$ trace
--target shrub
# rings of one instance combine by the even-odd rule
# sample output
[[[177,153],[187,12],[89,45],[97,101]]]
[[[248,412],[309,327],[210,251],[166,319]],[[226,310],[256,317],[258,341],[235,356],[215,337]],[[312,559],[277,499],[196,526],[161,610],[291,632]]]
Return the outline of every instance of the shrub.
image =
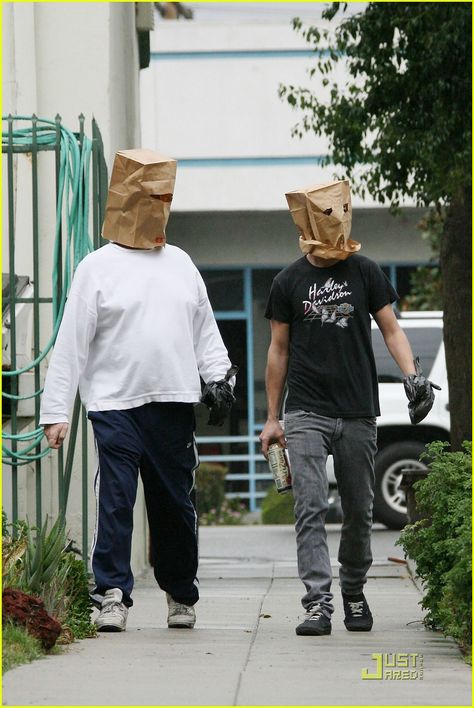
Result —
[[[68,643],[76,639],[96,636],[96,627],[91,621],[91,614],[92,604],[89,596],[87,571],[82,560],[76,557],[72,551],[64,551],[62,555],[56,575],[42,590],[41,595],[48,613],[62,624],[63,630],[58,641],[63,644]]]
[[[19,587],[22,570],[22,559],[26,551],[27,545],[27,541],[26,537],[22,537],[14,539],[10,536],[2,536],[2,588],[11,587]]]
[[[69,600],[68,604],[66,617],[63,624],[70,629],[75,639],[80,639],[95,636],[97,632],[96,627],[91,621],[91,615],[92,605],[89,593],[89,586],[87,570],[82,559],[78,558],[70,551],[64,561],[67,569],[67,596]]]
[[[69,550],[72,544],[67,541],[63,517],[59,517],[48,532],[48,518],[45,522],[41,530],[29,526],[24,522],[8,525],[4,511],[2,517],[3,549],[3,586],[21,590],[42,600],[47,613],[62,625],[62,631],[59,641],[63,643],[96,635],[96,629],[89,619],[92,607],[88,590],[88,578],[84,563]],[[9,532],[9,525],[14,529],[16,539]],[[36,537],[31,533],[37,530]]]
[[[262,523],[267,524],[294,524],[294,500],[292,492],[282,494],[278,493],[273,483],[269,488],[262,504]]]
[[[423,608],[427,610],[425,621],[427,625],[441,630],[455,639],[464,653],[468,652],[472,642],[471,631],[471,471],[471,442],[463,442],[463,452],[446,452],[447,443],[438,441],[427,446],[427,452],[421,456],[429,461],[430,471],[426,479],[421,480],[415,484],[415,494],[418,510],[422,517],[420,521],[406,527],[397,543],[403,546],[405,551],[416,563],[417,573],[424,583],[425,594],[421,603]]]
[[[203,513],[200,517],[200,523],[203,525],[236,525],[241,524],[247,512],[247,508],[245,503],[236,498],[234,499],[224,499],[219,508],[211,508],[208,513]]]
[[[225,479],[228,469],[224,464],[208,462],[200,464],[196,474],[196,505],[200,524],[209,525],[240,524],[247,512],[246,505],[238,499],[225,499]]]
[[[44,651],[47,652],[53,648],[61,633],[62,629],[61,624],[55,619],[50,616],[45,608],[43,600],[39,597],[28,594],[18,589],[10,588],[5,588],[2,593],[2,620],[10,620],[14,623],[22,626],[33,636],[39,640]]]
[[[213,511],[220,510],[225,498],[225,478],[228,468],[220,463],[201,463],[196,473],[196,483],[195,481],[196,493],[197,513],[200,518],[205,514],[209,514],[213,508]]]

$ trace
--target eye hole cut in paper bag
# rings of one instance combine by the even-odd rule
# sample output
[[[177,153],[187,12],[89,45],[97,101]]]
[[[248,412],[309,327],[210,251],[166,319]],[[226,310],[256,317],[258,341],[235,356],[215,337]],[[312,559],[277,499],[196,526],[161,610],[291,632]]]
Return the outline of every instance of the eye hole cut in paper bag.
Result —
[[[102,234],[104,238],[126,246],[144,249],[156,248],[166,243],[165,229],[169,216],[176,175],[177,161],[147,149],[133,149],[116,152],[106,205]]]
[[[285,194],[291,213],[299,234],[299,244],[303,253],[309,253],[319,258],[344,260],[352,254],[360,250],[361,244],[349,238],[351,230],[352,212],[350,189],[348,179],[324,184],[318,184],[289,192]]]

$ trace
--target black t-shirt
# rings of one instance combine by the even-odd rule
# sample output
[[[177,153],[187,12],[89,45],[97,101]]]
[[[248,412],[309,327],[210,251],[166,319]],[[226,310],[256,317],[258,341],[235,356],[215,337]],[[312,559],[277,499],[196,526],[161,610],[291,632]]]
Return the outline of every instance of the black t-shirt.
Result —
[[[288,386],[287,410],[306,410],[330,417],[368,417],[380,415],[376,366],[372,348],[370,315],[398,299],[398,295],[379,266],[368,258],[354,253],[347,259],[327,268],[313,266],[306,257],[302,257],[281,271],[274,279],[264,317],[290,324],[290,351],[287,382]]]

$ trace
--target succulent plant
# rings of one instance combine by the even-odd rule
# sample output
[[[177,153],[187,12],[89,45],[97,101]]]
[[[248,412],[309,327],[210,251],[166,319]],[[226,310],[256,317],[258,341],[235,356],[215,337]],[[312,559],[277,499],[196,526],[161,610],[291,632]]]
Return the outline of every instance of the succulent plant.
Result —
[[[30,528],[27,532],[27,543],[21,585],[26,591],[39,594],[44,586],[52,580],[58,568],[62,554],[67,544],[66,537],[64,517],[60,515],[48,533],[48,515],[43,526],[34,539]]]

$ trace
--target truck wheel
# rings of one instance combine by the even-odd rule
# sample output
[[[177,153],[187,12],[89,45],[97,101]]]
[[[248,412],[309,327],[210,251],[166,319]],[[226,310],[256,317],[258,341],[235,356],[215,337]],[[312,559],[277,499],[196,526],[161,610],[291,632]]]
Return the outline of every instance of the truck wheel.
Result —
[[[407,522],[407,513],[405,493],[400,487],[403,469],[426,469],[426,465],[419,461],[419,456],[425,449],[424,444],[415,440],[391,444],[380,450],[375,459],[375,485],[374,508],[374,519],[383,523],[390,529],[398,530],[403,528]]]

